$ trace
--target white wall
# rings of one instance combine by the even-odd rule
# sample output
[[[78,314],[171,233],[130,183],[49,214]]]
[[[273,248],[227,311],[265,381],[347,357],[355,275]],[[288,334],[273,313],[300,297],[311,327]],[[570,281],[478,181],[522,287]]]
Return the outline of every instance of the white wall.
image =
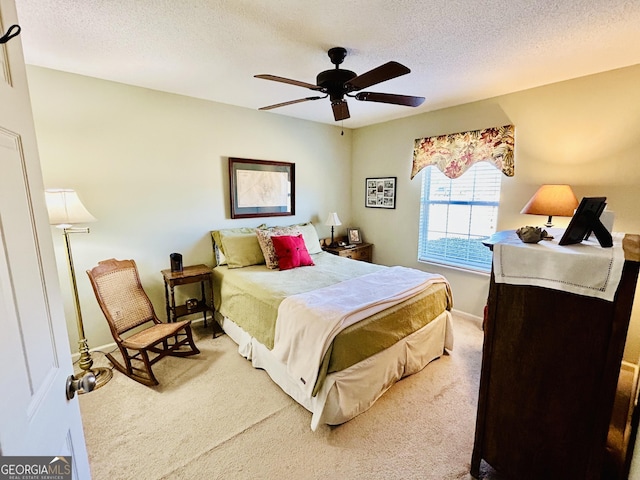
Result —
[[[541,224],[544,220],[518,213],[541,183],[570,183],[579,197],[605,195],[616,215],[614,231],[640,233],[640,65],[359,129],[341,136],[339,128],[34,67],[27,68],[45,186],[76,188],[88,209],[98,218],[89,235],[74,235],[72,241],[87,336],[92,348],[112,340],[83,272],[105,258],[134,258],[138,263],[143,283],[160,316],[164,318],[164,296],[160,270],[169,267],[168,253],[182,252],[186,264],[211,263],[210,229],[256,224],[262,221],[234,221],[229,218],[226,161],[229,156],[296,162],[297,215],[285,223],[312,220],[323,237],[330,233],[321,223],[329,211],[338,211],[345,226],[361,227],[365,240],[374,243],[374,262],[385,264],[399,264],[444,273],[452,284],[456,309],[481,316],[488,285],[488,276],[417,263],[417,230],[421,176],[409,181],[414,138],[471,130],[511,123],[516,126],[516,176],[504,179],[498,229],[510,229],[529,224]],[[397,209],[391,210],[364,208],[364,179],[376,176],[398,176]],[[636,301],[624,359],[637,363],[640,351],[640,301]],[[77,336],[70,291],[63,290],[71,342],[75,346]],[[61,236],[54,231],[62,286],[69,285]],[[635,461],[630,478],[640,478]],[[567,219],[555,218],[558,226],[566,225]],[[282,217],[267,223],[285,224]]]
[[[322,224],[330,211],[337,211],[346,222],[350,217],[350,178],[351,132],[336,127],[144,89],[36,67],[28,67],[28,76],[44,179],[46,188],[74,188],[88,209],[99,221],[89,225],[91,234],[72,234],[72,247],[86,334],[91,348],[113,341],[84,272],[106,258],[135,259],[145,288],[160,318],[165,319],[164,289],[160,270],[169,268],[169,253],[182,252],[185,265],[212,262],[210,231],[219,228],[260,224],[279,225],[312,220],[321,236],[330,236],[330,229]],[[296,216],[238,220],[230,220],[227,157],[234,157],[291,162],[296,164]],[[77,345],[77,331],[62,236],[52,227],[72,347]],[[190,296],[189,287],[180,287],[181,295]]]
[[[455,308],[481,317],[488,289],[488,276],[417,262],[418,222],[422,173],[409,181],[414,139],[508,124],[515,124],[515,177],[503,177],[498,230],[513,229],[526,225],[543,225],[545,218],[519,214],[521,209],[542,183],[569,183],[578,196],[608,196],[608,207],[615,212],[614,231],[640,234],[640,95],[640,65],[630,67],[397,120],[356,130],[353,135],[353,173],[352,222],[361,227],[364,238],[375,244],[374,262],[385,264],[400,264],[444,274],[452,284]],[[393,210],[364,208],[364,187],[365,177],[398,176],[397,208]],[[640,353],[640,300],[636,300],[625,356],[626,360],[637,363]],[[555,227],[566,227],[569,218],[554,217]]]
[[[87,333],[91,347],[112,341],[83,271],[108,257],[133,258],[139,263],[142,280],[160,316],[164,318],[164,296],[160,270],[169,267],[168,253],[182,252],[186,264],[211,263],[210,229],[240,225],[256,225],[264,220],[230,220],[228,210],[228,177],[226,169],[227,156],[296,162],[297,216],[268,220],[269,225],[313,220],[322,237],[331,233],[322,223],[329,211],[337,211],[343,223],[340,233],[348,226],[361,228],[365,240],[374,243],[374,262],[385,264],[399,264],[443,273],[453,285],[455,308],[480,317],[488,289],[488,276],[416,262],[421,174],[409,181],[413,139],[512,123],[516,126],[515,177],[504,177],[498,229],[508,229],[544,223],[541,217],[519,215],[520,210],[541,183],[570,183],[578,196],[606,195],[616,216],[613,230],[640,233],[640,160],[637,153],[640,149],[640,65],[379,124],[340,134],[341,128],[293,119],[285,116],[224,105],[30,66],[28,73],[45,186],[74,188],[99,221],[91,226],[91,235],[76,235],[72,238]],[[398,176],[397,208],[393,210],[364,208],[364,178],[377,176]],[[636,363],[640,354],[640,307],[635,306],[625,359]],[[69,284],[60,234],[55,235],[63,288]],[[71,344],[75,344],[75,325],[71,296],[66,292]],[[569,219],[555,218],[556,226],[565,226]]]

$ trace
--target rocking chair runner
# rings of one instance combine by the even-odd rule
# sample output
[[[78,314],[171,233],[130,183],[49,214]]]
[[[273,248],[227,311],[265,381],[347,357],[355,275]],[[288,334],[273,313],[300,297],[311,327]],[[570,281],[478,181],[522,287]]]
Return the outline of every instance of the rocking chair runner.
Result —
[[[152,371],[152,365],[165,356],[188,356],[200,353],[193,340],[189,320],[163,324],[157,317],[150,301],[142,287],[136,265],[133,260],[122,260],[110,259],[101,262],[95,267],[87,272],[98,302],[107,320],[113,337],[123,357],[124,365],[118,361],[109,353],[105,355],[118,371],[141,383],[150,386],[159,384]],[[121,335],[145,324],[149,324],[146,328],[139,330],[123,339]]]

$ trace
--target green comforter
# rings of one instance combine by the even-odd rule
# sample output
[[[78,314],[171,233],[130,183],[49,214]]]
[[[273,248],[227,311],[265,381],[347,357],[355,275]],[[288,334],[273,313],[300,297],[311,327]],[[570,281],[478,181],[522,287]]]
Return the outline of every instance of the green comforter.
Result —
[[[324,287],[388,267],[348,259],[324,252],[313,255],[315,266],[303,267],[283,271],[268,269],[264,264],[234,269],[223,266],[216,267],[213,274],[214,306],[219,313],[231,320],[269,349],[273,348],[278,306],[285,297]],[[448,284],[436,284],[423,293],[347,328],[337,336],[324,358],[314,392],[318,389],[327,374],[344,369],[392,345],[402,338],[418,330],[446,310],[452,308],[451,293]]]

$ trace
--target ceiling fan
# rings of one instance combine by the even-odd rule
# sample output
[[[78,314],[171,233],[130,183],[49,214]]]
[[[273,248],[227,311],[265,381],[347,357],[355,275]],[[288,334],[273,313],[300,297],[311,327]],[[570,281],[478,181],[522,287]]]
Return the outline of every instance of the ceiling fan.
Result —
[[[304,82],[267,74],[255,75],[255,78],[265,79],[298,86],[322,93],[325,96],[312,96],[259,108],[259,110],[268,110],[298,103],[322,99],[329,97],[331,102],[334,118],[338,121],[350,118],[349,110],[345,96],[358,100],[416,107],[422,104],[426,98],[411,96],[384,93],[366,92],[360,92],[360,90],[397,77],[410,73],[410,69],[396,61],[391,61],[360,75],[348,70],[340,69],[339,65],[343,62],[347,54],[347,50],[342,47],[335,47],[328,50],[328,55],[336,69],[327,70],[317,74],[316,85]]]

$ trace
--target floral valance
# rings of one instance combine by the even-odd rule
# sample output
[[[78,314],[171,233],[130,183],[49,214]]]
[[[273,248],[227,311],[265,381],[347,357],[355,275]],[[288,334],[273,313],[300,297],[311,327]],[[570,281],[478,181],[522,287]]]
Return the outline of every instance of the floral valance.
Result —
[[[487,129],[416,139],[415,141],[411,179],[426,166],[435,165],[448,177],[454,179],[460,176],[475,163],[483,161],[489,162],[508,176],[514,176],[514,125],[501,126]]]

